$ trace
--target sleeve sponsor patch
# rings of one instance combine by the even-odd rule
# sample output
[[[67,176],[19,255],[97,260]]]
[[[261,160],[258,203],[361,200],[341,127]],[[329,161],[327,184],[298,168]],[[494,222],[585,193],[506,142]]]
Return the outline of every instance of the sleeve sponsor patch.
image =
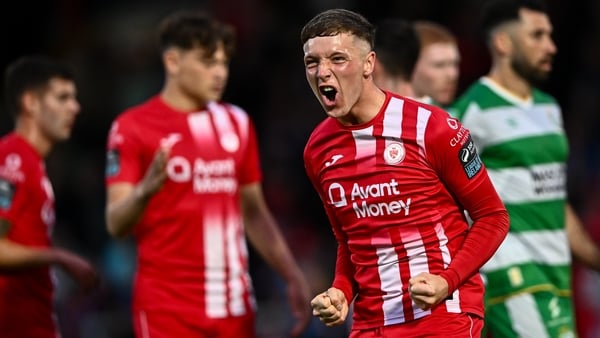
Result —
[[[10,208],[15,194],[15,185],[6,179],[0,178],[0,209],[6,210]]]
[[[120,171],[120,156],[118,150],[114,149],[112,149],[107,152],[106,163],[105,174],[107,177],[111,177],[119,173]]]
[[[467,140],[461,147],[458,154],[459,159],[464,170],[469,180],[472,178],[482,169],[483,165],[480,158],[478,154],[474,143],[469,135]]]

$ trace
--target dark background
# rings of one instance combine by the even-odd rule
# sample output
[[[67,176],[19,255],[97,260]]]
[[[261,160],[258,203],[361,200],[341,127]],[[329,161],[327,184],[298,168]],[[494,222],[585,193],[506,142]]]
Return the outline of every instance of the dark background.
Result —
[[[304,173],[302,151],[311,129],[325,116],[305,81],[299,35],[302,25],[320,10],[338,7],[359,11],[374,23],[388,17],[432,20],[446,25],[457,36],[462,57],[460,91],[488,70],[489,62],[486,50],[476,33],[479,0],[418,1],[328,0],[289,1],[262,0],[150,1],[103,1],[64,0],[43,2],[23,1],[4,4],[0,16],[2,36],[1,67],[25,53],[44,53],[67,61],[75,67],[82,110],[70,141],[57,145],[47,160],[49,174],[55,189],[57,213],[56,244],[75,250],[93,261],[102,272],[103,285],[91,295],[81,295],[70,279],[58,271],[57,305],[64,338],[131,338],[130,289],[135,260],[135,247],[131,239],[118,241],[108,238],[104,222],[104,146],[111,121],[126,107],[141,102],[161,89],[163,77],[154,38],[158,21],[173,10],[204,9],[237,27],[238,49],[232,62],[230,79],[225,99],[244,107],[256,122],[265,177],[264,186],[266,197],[315,293],[328,287],[333,273],[335,242],[319,201]],[[563,109],[565,124],[571,147],[568,184],[571,201],[596,241],[600,243],[600,127],[600,1],[555,0],[548,3],[555,30],[554,38],[559,50],[551,78],[543,88],[557,98]],[[258,327],[261,337],[282,337],[289,323],[282,281],[252,252],[251,266],[259,303]],[[600,275],[575,264],[575,296],[582,338],[599,337]],[[345,328],[327,329],[315,319],[304,337],[343,337]],[[3,105],[0,114],[0,136],[10,131],[13,124]]]

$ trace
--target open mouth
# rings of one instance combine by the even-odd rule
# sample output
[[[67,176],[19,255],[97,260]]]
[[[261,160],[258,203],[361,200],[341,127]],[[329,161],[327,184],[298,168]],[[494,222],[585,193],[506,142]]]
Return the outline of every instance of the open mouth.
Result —
[[[337,91],[334,87],[328,86],[323,86],[319,88],[320,92],[328,101],[333,102],[335,99],[337,92]]]

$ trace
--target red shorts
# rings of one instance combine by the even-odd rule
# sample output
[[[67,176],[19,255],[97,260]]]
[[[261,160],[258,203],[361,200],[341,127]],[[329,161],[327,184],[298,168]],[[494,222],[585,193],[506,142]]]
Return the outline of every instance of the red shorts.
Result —
[[[349,338],[372,338],[395,337],[433,337],[448,338],[452,337],[459,338],[480,337],[483,326],[483,319],[477,315],[465,313],[458,313],[458,314],[442,312],[435,313],[420,319],[406,323],[361,330],[352,330],[350,334]]]
[[[224,338],[256,338],[255,327],[255,314],[253,313],[243,316],[218,319],[211,319],[204,317],[199,318],[188,314],[177,313],[161,311],[136,311],[133,315],[133,322],[135,337],[140,338],[179,338],[183,337],[198,338],[211,338],[215,337]]]

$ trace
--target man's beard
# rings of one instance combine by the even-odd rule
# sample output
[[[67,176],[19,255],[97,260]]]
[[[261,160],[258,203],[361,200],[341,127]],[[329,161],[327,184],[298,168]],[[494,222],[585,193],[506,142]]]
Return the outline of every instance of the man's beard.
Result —
[[[543,71],[533,66],[529,63],[525,59],[522,55],[516,55],[511,61],[511,65],[517,74],[534,86],[538,86],[543,84],[549,77],[549,72]]]

